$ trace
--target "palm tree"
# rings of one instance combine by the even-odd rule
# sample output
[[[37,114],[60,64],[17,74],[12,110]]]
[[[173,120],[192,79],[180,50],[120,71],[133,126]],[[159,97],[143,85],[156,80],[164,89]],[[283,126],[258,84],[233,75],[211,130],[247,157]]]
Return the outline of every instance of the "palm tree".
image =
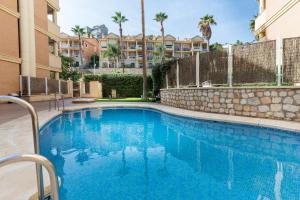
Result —
[[[118,45],[110,44],[108,44],[108,46],[107,50],[103,52],[103,57],[108,58],[111,62],[112,60],[115,67],[116,65],[116,63],[121,53],[120,49]]]
[[[145,19],[144,4],[144,0],[141,0],[141,12],[142,30],[142,37],[143,43],[142,47],[143,51],[143,99],[147,99],[147,63],[146,59],[147,55],[146,50],[146,45],[145,28]]]
[[[83,61],[82,50],[82,37],[85,33],[84,28],[82,28],[78,25],[76,25],[76,26],[71,29],[71,30],[74,34],[78,36],[79,41],[80,45],[79,44],[80,55],[80,59],[81,63],[79,64],[83,65]]]
[[[211,25],[217,25],[216,21],[215,20],[213,15],[208,15],[208,14],[206,15],[200,19],[199,24],[198,22],[198,27],[199,27],[201,32],[202,32],[203,37],[207,40],[208,44],[209,47],[209,42],[211,38],[212,34]]]
[[[120,53],[121,58],[120,61],[121,59],[121,64],[123,68],[123,74],[124,72],[124,68],[125,66],[123,62],[123,59],[124,55],[123,57],[122,45],[123,31],[122,27],[122,23],[124,23],[129,20],[124,16],[123,16],[121,12],[115,12],[115,16],[112,16],[113,22],[119,25],[120,38],[119,39],[119,44],[121,51],[121,55]]]
[[[92,30],[89,30],[87,29],[86,33],[89,39],[90,38],[94,38],[94,35],[92,34]]]
[[[254,34],[255,28],[255,21],[257,17],[257,15],[253,16],[253,17],[250,21],[249,27],[252,33],[253,32]]]
[[[168,18],[168,15],[164,14],[166,13],[160,12],[156,14],[154,20],[160,23],[161,27],[162,39],[162,47],[163,47],[162,51],[163,49],[162,54],[162,62],[164,61],[165,53],[165,38],[164,23],[163,25],[164,21]]]

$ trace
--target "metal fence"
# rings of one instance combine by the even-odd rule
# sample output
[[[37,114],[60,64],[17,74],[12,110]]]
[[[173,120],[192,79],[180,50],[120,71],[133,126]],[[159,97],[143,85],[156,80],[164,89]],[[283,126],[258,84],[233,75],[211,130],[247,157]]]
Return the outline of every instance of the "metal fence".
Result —
[[[300,38],[288,38],[274,41],[259,42],[257,43],[244,45],[230,46],[221,50],[202,53],[202,52],[189,58],[180,59],[177,63],[173,64],[167,75],[168,83],[168,87],[182,87],[201,86],[201,83],[208,82],[214,85],[229,85],[252,84],[265,84],[272,85],[277,83],[277,85],[299,83],[300,81]]]
[[[20,88],[23,96],[30,95],[46,95],[58,93],[64,94],[68,94],[68,86],[67,81],[50,79],[46,78],[42,78],[32,77],[22,76],[21,79],[22,80],[20,84],[21,84]]]

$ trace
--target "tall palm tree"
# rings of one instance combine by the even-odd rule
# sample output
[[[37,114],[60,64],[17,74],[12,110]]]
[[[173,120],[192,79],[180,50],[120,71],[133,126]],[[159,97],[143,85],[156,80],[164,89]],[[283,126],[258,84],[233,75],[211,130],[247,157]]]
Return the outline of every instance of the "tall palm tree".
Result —
[[[76,25],[76,26],[71,29],[71,30],[74,34],[78,36],[79,41],[80,45],[79,44],[80,55],[80,59],[81,63],[79,64],[83,65],[83,61],[82,50],[82,37],[85,33],[85,32],[84,28],[82,28],[78,25]]]
[[[160,23],[161,27],[162,41],[162,47],[163,47],[162,51],[163,49],[162,54],[162,62],[164,61],[165,53],[165,37],[164,22],[168,17],[168,15],[164,14],[166,13],[160,12],[156,14],[154,20]]]
[[[108,44],[108,46],[107,50],[103,52],[103,57],[108,58],[109,60],[113,62],[114,66],[116,66],[117,61],[120,55],[121,54],[120,49],[118,45],[110,44]]]
[[[142,31],[142,38],[143,42],[142,46],[143,52],[143,99],[147,99],[147,63],[146,58],[147,60],[146,45],[145,28],[145,19],[144,4],[144,0],[141,0],[141,13]]]
[[[88,30],[88,28],[86,32],[88,38],[94,38],[94,35],[92,34],[92,30]]]
[[[255,21],[257,17],[257,15],[253,16],[253,17],[250,21],[249,27],[252,33],[253,32],[254,34],[255,28]]]
[[[203,37],[207,40],[208,44],[209,47],[209,42],[211,38],[212,34],[211,26],[213,25],[217,25],[216,21],[215,20],[213,15],[208,15],[208,14],[206,15],[200,19],[199,24],[198,22],[198,27],[199,27],[201,32],[202,32]]]
[[[129,20],[124,16],[123,16],[121,12],[115,12],[115,16],[112,16],[113,22],[119,25],[119,31],[120,35],[119,40],[119,44],[121,51],[121,56],[120,54],[121,59],[119,60],[121,60],[121,64],[123,68],[123,74],[124,72],[124,68],[125,66],[123,62],[123,57],[124,59],[122,48],[122,43],[123,33],[122,24],[126,22],[127,21]]]

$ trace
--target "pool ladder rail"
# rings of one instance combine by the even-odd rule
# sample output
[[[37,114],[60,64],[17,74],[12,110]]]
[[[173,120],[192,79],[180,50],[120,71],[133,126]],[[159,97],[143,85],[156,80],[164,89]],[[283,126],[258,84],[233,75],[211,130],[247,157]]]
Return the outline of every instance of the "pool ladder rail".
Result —
[[[65,99],[63,94],[61,95],[58,94],[58,96],[55,92],[54,97],[54,98],[49,100],[49,111],[53,110],[52,109],[52,103],[53,101],[55,110],[58,109],[56,110],[60,111],[60,101],[62,101],[62,112],[64,112],[65,108]],[[59,97],[60,95],[60,99]]]
[[[26,101],[22,99],[16,97],[8,96],[1,96],[0,94],[0,103],[11,102],[11,103],[15,103],[26,109],[30,114],[32,122],[33,134],[34,151],[35,155],[25,155],[13,156],[1,158],[1,163],[5,163],[5,166],[8,162],[10,164],[15,162],[26,161],[24,160],[35,162],[36,164],[37,185],[38,191],[38,200],[44,200],[44,187],[43,178],[42,165],[45,165],[46,169],[49,171],[50,179],[51,181],[51,176],[55,176],[56,178],[52,177],[54,183],[50,184],[54,187],[51,188],[56,191],[52,191],[53,199],[53,200],[57,200],[59,199],[57,189],[58,191],[57,182],[57,177],[55,171],[51,162],[45,158],[39,155],[40,154],[39,135],[39,124],[38,117],[37,113],[32,105]],[[58,198],[54,198],[54,194],[56,194]],[[53,169],[54,173],[50,171]],[[56,185],[57,186],[53,186],[52,184]],[[48,164],[50,163],[51,165]]]
[[[50,179],[51,192],[50,194],[52,198],[50,199],[53,200],[59,200],[58,185],[58,180],[56,174],[55,169],[52,163],[46,158],[42,156],[35,154],[24,154],[20,155],[13,155],[1,158],[0,159],[0,168],[11,164],[22,162],[33,162],[41,166],[43,166],[47,169]],[[44,200],[45,198],[46,197],[41,198]]]

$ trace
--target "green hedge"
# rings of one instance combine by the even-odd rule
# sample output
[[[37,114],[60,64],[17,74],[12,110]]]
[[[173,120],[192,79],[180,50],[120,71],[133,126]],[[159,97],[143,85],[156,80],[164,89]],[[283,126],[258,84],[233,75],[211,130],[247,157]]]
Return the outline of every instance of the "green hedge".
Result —
[[[103,97],[109,97],[111,94],[111,90],[116,88],[118,97],[124,98],[129,97],[139,97],[142,95],[143,91],[143,76],[141,75],[127,74],[102,74],[100,75],[86,75],[84,78],[85,82],[95,81],[99,81],[102,83],[102,87]],[[148,91],[152,91],[153,84],[152,83],[152,78],[148,76]]]

